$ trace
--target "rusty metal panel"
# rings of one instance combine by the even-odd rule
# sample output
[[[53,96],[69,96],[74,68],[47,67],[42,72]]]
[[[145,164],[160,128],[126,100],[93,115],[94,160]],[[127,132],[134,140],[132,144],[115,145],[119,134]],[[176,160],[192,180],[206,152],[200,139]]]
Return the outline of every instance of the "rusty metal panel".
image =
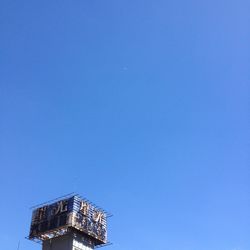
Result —
[[[65,234],[72,228],[91,240],[96,245],[107,244],[107,212],[96,206],[87,200],[77,195],[75,195],[68,198],[63,199],[37,208],[33,211],[29,237],[31,239],[37,239],[42,241],[60,236]]]

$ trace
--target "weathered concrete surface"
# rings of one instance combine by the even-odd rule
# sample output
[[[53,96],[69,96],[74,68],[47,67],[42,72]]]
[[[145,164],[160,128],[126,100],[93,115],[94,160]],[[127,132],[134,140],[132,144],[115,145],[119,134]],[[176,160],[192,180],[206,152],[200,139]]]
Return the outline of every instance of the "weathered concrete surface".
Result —
[[[87,244],[85,238],[80,235],[76,233],[72,233],[62,236],[49,240],[43,242],[43,245],[42,250],[91,250],[95,248]]]

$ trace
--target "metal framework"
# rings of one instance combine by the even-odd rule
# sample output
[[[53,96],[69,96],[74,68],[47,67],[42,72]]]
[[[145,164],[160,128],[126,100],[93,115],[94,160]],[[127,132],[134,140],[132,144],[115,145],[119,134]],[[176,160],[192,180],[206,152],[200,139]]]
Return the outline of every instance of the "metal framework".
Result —
[[[32,207],[33,211],[30,233],[27,238],[38,243],[58,237],[59,237],[74,231],[80,233],[88,243],[96,248],[111,245],[107,240],[106,218],[113,216],[103,209],[91,202],[87,199],[75,193],[71,193],[40,204]]]

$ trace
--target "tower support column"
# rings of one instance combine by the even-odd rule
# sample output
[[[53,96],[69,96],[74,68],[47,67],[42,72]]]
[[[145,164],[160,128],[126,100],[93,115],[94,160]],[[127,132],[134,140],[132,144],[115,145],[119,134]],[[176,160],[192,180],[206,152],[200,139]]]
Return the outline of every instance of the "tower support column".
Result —
[[[80,234],[76,232],[72,232],[65,235],[58,237],[53,238],[48,240],[43,241],[43,243],[42,250],[92,250],[94,249],[94,245],[89,242],[88,241],[85,237]]]

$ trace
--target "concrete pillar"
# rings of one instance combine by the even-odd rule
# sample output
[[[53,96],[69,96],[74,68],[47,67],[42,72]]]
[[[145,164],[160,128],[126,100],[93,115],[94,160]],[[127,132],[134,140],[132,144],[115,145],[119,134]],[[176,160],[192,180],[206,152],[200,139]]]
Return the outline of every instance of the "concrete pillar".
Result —
[[[94,249],[94,245],[82,235],[76,232],[71,232],[71,233],[48,240],[43,241],[43,245],[42,250],[92,250]]]

